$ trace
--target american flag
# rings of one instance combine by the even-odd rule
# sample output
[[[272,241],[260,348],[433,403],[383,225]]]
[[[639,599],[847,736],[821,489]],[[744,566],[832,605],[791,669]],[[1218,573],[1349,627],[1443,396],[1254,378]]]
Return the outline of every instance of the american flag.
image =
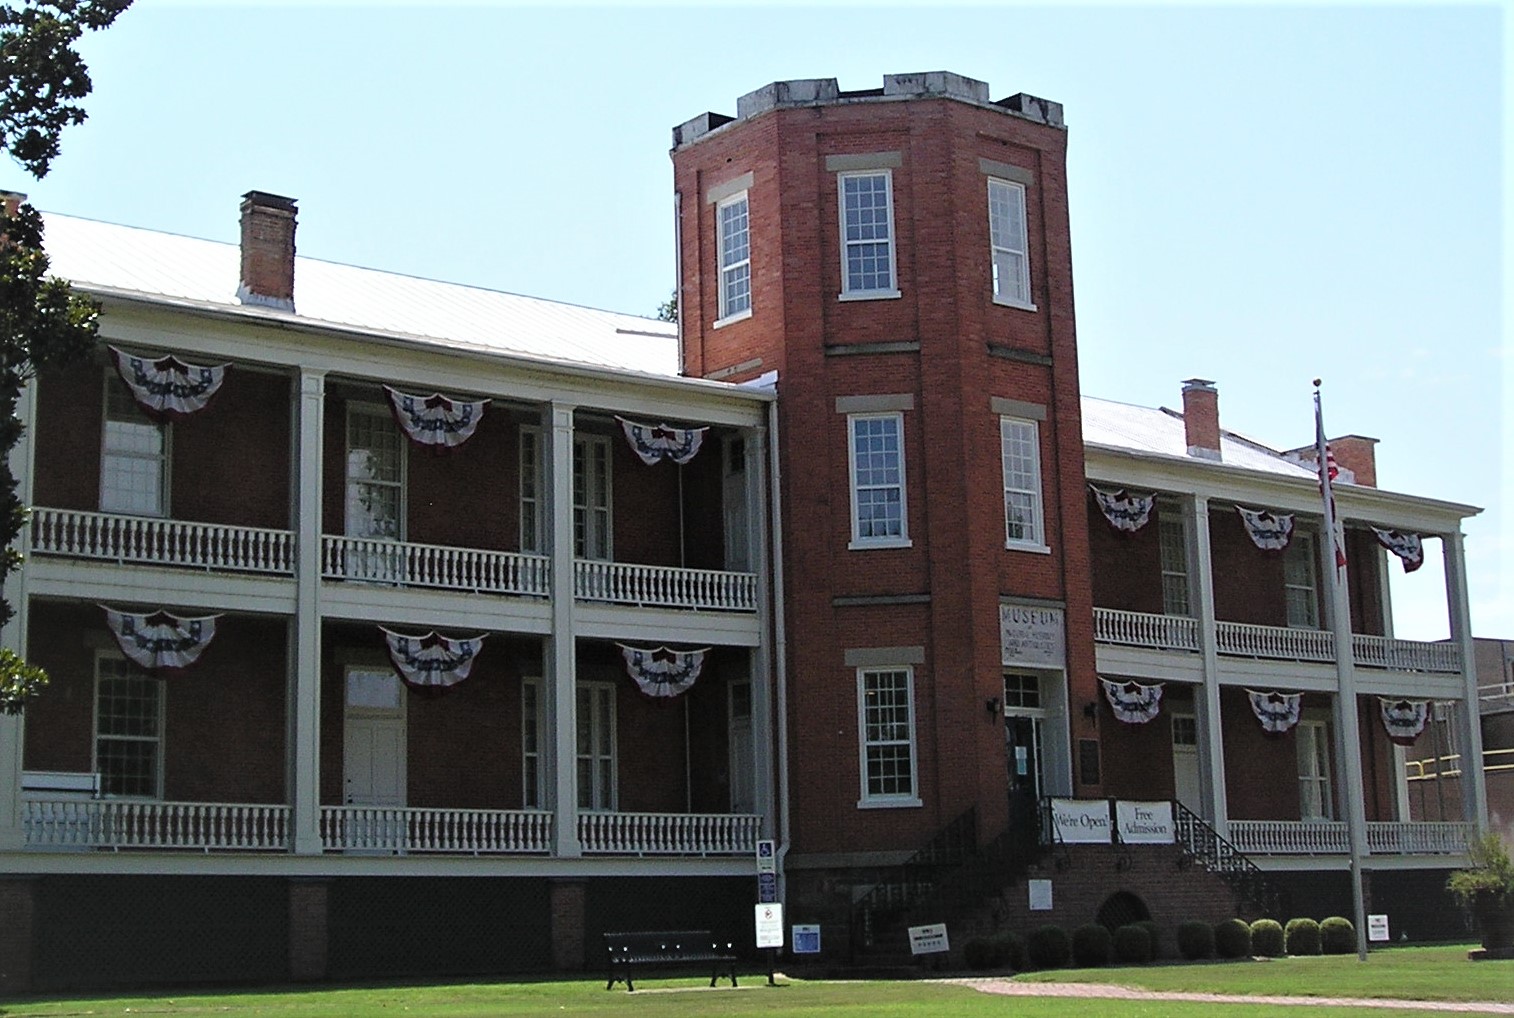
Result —
[[[1344,549],[1344,528],[1337,515],[1333,495],[1332,484],[1339,475],[1339,467],[1326,439],[1323,425],[1321,399],[1318,387],[1314,394],[1316,426],[1317,461],[1319,465],[1320,487],[1325,508],[1325,518],[1327,526],[1331,533],[1338,582],[1344,580],[1347,561]]]

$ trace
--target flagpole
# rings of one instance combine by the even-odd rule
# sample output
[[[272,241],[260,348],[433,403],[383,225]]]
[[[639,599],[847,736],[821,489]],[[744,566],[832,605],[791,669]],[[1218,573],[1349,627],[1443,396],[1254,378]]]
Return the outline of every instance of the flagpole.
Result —
[[[1319,379],[1314,379],[1314,404],[1316,423],[1316,451],[1324,513],[1325,539],[1329,547],[1327,575],[1338,682],[1334,713],[1342,768],[1350,859],[1351,887],[1358,958],[1367,961],[1367,928],[1365,911],[1362,866],[1366,835],[1359,717],[1354,674],[1354,657],[1344,547],[1344,532],[1337,517],[1332,488],[1332,468],[1323,422]]]

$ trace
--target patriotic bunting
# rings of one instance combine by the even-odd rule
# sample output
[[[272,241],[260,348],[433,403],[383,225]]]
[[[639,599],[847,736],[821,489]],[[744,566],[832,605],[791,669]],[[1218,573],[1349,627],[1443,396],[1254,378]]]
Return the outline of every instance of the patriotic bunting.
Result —
[[[1121,683],[1100,677],[1101,685],[1117,719],[1128,724],[1144,724],[1154,719],[1158,713],[1164,684],[1143,685],[1132,681]]]
[[[1393,700],[1379,697],[1381,717],[1390,741],[1400,746],[1412,746],[1426,726],[1430,717],[1430,701]]]
[[[1302,693],[1283,693],[1276,691],[1262,691],[1247,689],[1251,709],[1267,734],[1282,734],[1296,726],[1300,718]]]
[[[1294,516],[1290,514],[1276,514],[1268,510],[1252,510],[1237,505],[1236,509],[1242,520],[1246,531],[1253,543],[1260,549],[1267,551],[1280,551],[1286,548],[1290,542],[1294,527]]]
[[[1372,529],[1379,543],[1402,560],[1404,571],[1408,573],[1416,570],[1424,563],[1424,556],[1421,537],[1415,533],[1406,533],[1389,529],[1380,529],[1373,525]]]
[[[170,355],[155,359],[134,356],[114,347],[108,347],[117,371],[137,402],[148,416],[157,421],[167,421],[184,418],[205,408],[220,389],[230,365],[202,366],[185,363]]]
[[[385,638],[391,661],[399,676],[408,687],[418,692],[439,693],[467,679],[486,634],[464,639],[450,639],[433,632],[417,637],[404,635],[379,627]]]
[[[181,618],[164,611],[142,614],[122,612],[100,604],[106,615],[107,624],[124,654],[132,661],[150,672],[177,671],[192,665],[201,655],[215,635],[217,615],[192,618]]]
[[[1125,490],[1109,491],[1090,485],[1099,509],[1108,521],[1116,530],[1131,533],[1138,531],[1148,523],[1156,501],[1155,494],[1142,496],[1132,494]]]
[[[705,657],[710,648],[687,651],[675,651],[663,646],[651,649],[643,649],[617,643],[620,648],[629,674],[644,695],[654,698],[670,698],[678,696],[692,688],[701,673]]]
[[[680,465],[690,462],[699,451],[708,428],[678,429],[664,424],[650,425],[638,423],[616,416],[631,447],[645,464],[651,466],[666,458]]]
[[[403,393],[386,385],[384,390],[388,393],[394,418],[410,440],[418,445],[440,452],[460,446],[474,434],[489,400],[474,402],[457,401],[438,393],[426,396]]]

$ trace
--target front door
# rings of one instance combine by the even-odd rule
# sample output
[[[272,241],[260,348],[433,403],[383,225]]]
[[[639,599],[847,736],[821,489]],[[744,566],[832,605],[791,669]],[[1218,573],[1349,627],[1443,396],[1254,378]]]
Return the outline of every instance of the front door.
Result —
[[[729,436],[722,442],[722,496],[725,569],[741,573],[751,569],[748,542],[747,483],[744,439],[739,436]]]
[[[1174,797],[1184,806],[1196,814],[1202,816],[1199,774],[1196,720],[1195,715],[1174,713],[1172,717],[1172,742],[1174,785]]]
[[[1033,844],[1039,838],[1039,821],[1038,812],[1042,786],[1042,745],[1041,734],[1042,720],[1039,716],[1006,716],[1006,751],[1008,771],[1010,828],[1027,844]]]
[[[404,688],[391,668],[348,668],[345,678],[344,751],[344,805],[357,807],[404,807],[406,803],[406,730]],[[403,815],[375,809],[349,812],[343,839],[346,849],[396,851],[403,849]]]

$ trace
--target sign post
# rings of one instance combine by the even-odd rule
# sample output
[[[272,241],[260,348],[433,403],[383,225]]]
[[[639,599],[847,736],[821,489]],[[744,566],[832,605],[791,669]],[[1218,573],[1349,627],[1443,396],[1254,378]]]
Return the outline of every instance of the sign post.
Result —
[[[768,953],[768,980],[770,986],[776,983],[774,978],[777,950],[783,946],[783,906],[778,903],[756,904],[754,913],[755,929],[755,943],[758,950],[766,949]]]

